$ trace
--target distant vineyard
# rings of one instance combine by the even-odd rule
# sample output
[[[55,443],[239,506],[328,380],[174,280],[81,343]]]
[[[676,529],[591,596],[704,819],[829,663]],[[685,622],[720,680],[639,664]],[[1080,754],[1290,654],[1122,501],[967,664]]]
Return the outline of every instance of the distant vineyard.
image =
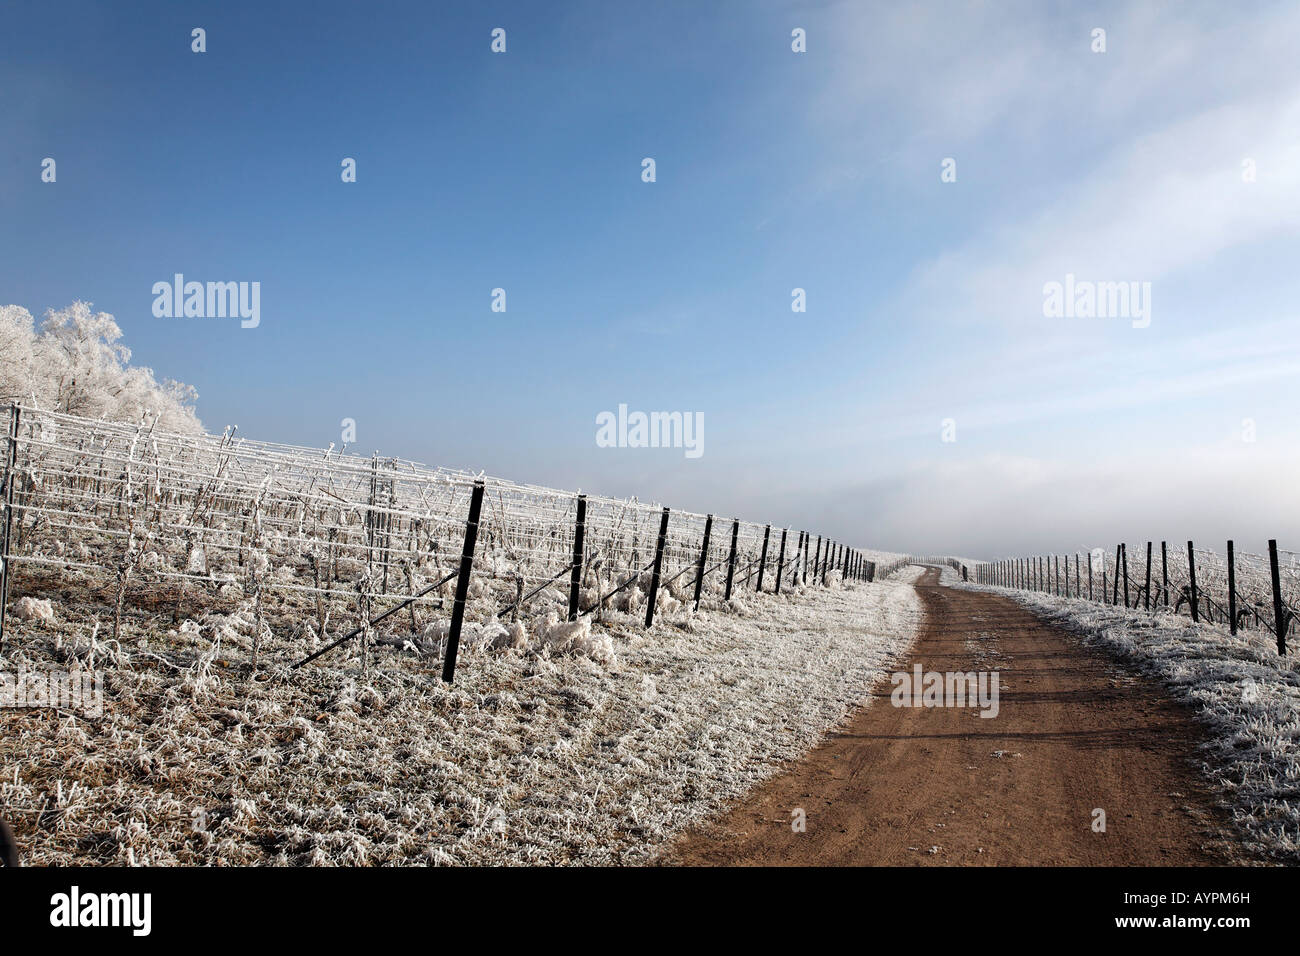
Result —
[[[1287,637],[1300,607],[1300,553],[1283,550],[1270,540],[1267,555],[1240,551],[1229,540],[1225,554],[1197,547],[1190,540],[1185,547],[1170,548],[1166,542],[1148,542],[1131,557],[1126,544],[1117,545],[1113,553],[1101,548],[1082,553],[1015,558],[979,565],[975,578],[982,583],[1151,610],[1164,609],[1200,621],[1226,625],[1234,635],[1240,628],[1269,631],[1276,637],[1279,653],[1285,653]]]
[[[113,638],[147,631],[161,619],[191,632],[222,615],[246,618],[250,660],[299,665],[337,645],[362,658],[373,641],[401,634],[444,659],[444,676],[450,679],[463,626],[472,625],[480,642],[517,642],[523,617],[555,624],[616,614],[652,622],[655,614],[678,614],[688,606],[723,607],[739,590],[772,592],[842,579],[871,580],[876,570],[867,553],[810,533],[677,511],[650,504],[551,490],[412,462],[244,440],[228,428],[223,435],[177,435],[146,425],[123,424],[14,407],[0,460],[5,466],[0,616],[9,610],[10,594],[81,602]],[[241,639],[227,628],[219,631],[237,646]]]

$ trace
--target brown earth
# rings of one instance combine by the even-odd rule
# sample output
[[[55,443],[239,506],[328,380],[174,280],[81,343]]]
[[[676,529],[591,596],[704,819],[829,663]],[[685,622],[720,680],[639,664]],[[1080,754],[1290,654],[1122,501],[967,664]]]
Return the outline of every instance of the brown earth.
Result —
[[[1062,629],[1044,623],[1016,602],[995,594],[940,587],[933,568],[917,584],[927,616],[906,668],[919,663],[924,671],[1000,671],[999,714],[983,719],[975,707],[891,707],[891,684],[883,681],[872,701],[800,761],[765,782],[720,817],[680,837],[661,862],[693,865],[1198,865],[1243,862],[1229,835],[1232,826],[1191,763],[1204,734],[1186,709],[1165,697],[1157,685],[1127,672]],[[806,813],[806,832],[794,832],[791,815],[799,807]],[[1095,808],[1105,810],[1105,832],[1093,832]]]

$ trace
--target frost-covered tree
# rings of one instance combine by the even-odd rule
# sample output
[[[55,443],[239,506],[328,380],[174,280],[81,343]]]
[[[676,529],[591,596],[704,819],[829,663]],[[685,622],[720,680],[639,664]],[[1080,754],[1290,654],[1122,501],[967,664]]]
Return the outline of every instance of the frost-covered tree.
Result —
[[[38,333],[31,314],[21,306],[0,306],[0,403],[22,402],[46,409],[95,418],[125,421],[156,420],[163,430],[186,433],[203,431],[193,406],[198,394],[191,386],[169,380],[158,384],[151,369],[129,365],[131,351],[119,343],[123,333],[111,314],[93,311],[89,303],[79,301],[62,310],[48,310]]]

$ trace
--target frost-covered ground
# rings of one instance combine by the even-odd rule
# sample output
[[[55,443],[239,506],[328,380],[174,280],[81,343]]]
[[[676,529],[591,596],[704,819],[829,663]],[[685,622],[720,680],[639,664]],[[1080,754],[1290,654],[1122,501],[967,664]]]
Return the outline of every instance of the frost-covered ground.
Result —
[[[912,571],[887,582],[746,596],[730,608],[666,615],[647,633],[636,619],[615,614],[589,633],[482,634],[464,650],[454,686],[443,685],[421,639],[376,646],[368,675],[355,667],[272,668],[253,681],[223,659],[219,636],[236,643],[248,623],[236,615],[170,630],[168,657],[155,652],[156,641],[102,642],[82,627],[37,615],[16,624],[5,667],[86,666],[103,670],[107,687],[104,716],[97,720],[48,710],[0,711],[0,804],[17,832],[28,864],[635,863],[649,860],[673,833],[708,814],[805,751],[858,704],[913,640],[921,614]],[[178,668],[176,645],[191,642],[191,664]]]
[[[1295,657],[1279,658],[1272,634],[1260,630],[1243,631],[1233,638],[1224,627],[1194,623],[1163,610],[1153,613],[1042,594],[971,585],[965,586],[1009,595],[1039,614],[1080,634],[1084,640],[1157,679],[1178,698],[1191,706],[1212,737],[1200,756],[1201,769],[1225,799],[1252,847],[1281,862],[1300,863],[1300,674]],[[945,574],[945,583],[961,584],[951,578]]]

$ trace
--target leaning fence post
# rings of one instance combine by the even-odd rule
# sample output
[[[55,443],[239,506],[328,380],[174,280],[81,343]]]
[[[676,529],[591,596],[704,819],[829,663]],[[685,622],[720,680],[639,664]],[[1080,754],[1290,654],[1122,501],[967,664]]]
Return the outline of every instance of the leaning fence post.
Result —
[[[1151,567],[1152,559],[1152,542],[1148,540],[1146,551],[1145,583],[1144,586],[1144,610],[1150,610]]]
[[[1112,601],[1112,605],[1118,605],[1120,579],[1121,557],[1122,545],[1117,545],[1116,551],[1115,574],[1113,582]]]
[[[819,570],[821,559],[823,537],[819,535],[816,549],[814,553],[814,557],[812,571],[815,584],[819,579]]]
[[[1292,616],[1290,611],[1285,608],[1281,595],[1280,578],[1277,550],[1277,542],[1272,538],[1269,542],[1269,554],[1275,618],[1275,630],[1278,652],[1281,656],[1286,654],[1286,636]]]
[[[1198,603],[1193,541],[1188,541],[1187,547],[1189,578],[1189,592],[1191,615],[1193,622],[1199,622]]]
[[[572,559],[573,565],[571,572],[568,617],[568,621],[576,621],[578,616],[580,590],[584,559],[584,548],[585,520],[587,500],[586,495],[579,495],[577,501],[577,511]]]
[[[769,541],[771,528],[769,523],[765,529],[760,559],[760,566],[757,578],[757,591],[762,592]]]
[[[4,497],[4,519],[3,530],[0,534],[0,652],[3,652],[5,628],[5,620],[8,600],[10,573],[10,545],[12,525],[16,461],[16,451],[21,411],[21,407],[15,403],[11,408],[5,468]]]
[[[694,603],[694,610],[698,611],[701,597],[703,582],[706,571],[707,557],[709,548],[713,515],[709,514],[706,518],[697,576],[695,584]]]
[[[1228,607],[1230,622],[1230,633],[1235,636],[1237,632],[1237,604],[1235,586],[1235,563],[1234,544],[1232,540],[1228,540],[1227,545]]]
[[[442,677],[448,684],[453,681],[459,642],[473,563],[485,486],[483,481],[476,481],[472,492],[464,542],[458,577]]]
[[[775,579],[776,577],[775,594],[779,595],[781,586],[781,580],[783,571],[787,534],[787,529],[782,529],[781,540],[779,551],[778,564]]]
[[[733,528],[730,547],[724,601],[730,601],[732,593],[735,564],[737,553],[737,544],[739,523],[738,519],[733,519]]]
[[[664,507],[662,511],[651,578],[650,591],[648,597],[646,618],[645,625],[647,629],[652,626],[657,596],[661,575],[663,554],[667,533],[669,518],[669,507]]]

